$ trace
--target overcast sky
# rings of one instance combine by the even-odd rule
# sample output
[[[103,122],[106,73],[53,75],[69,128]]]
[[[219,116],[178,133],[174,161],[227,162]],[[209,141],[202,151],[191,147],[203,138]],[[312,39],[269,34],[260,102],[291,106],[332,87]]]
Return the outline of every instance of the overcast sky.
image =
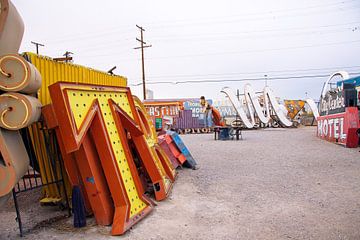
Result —
[[[316,77],[330,74],[338,70],[343,70],[360,75],[360,0],[303,0],[276,0],[270,1],[251,0],[247,1],[233,0],[212,1],[206,0],[190,0],[174,1],[164,0],[142,1],[137,0],[121,1],[64,0],[60,1],[38,0],[12,0],[23,18],[26,28],[20,52],[36,50],[30,41],[36,41],[46,45],[40,49],[40,54],[59,58],[66,50],[74,53],[74,63],[83,65],[106,71],[117,65],[115,73],[127,77],[133,93],[142,97],[141,86],[132,86],[141,83],[141,65],[140,50],[133,50],[140,44],[134,39],[141,35],[135,24],[145,27],[144,40],[153,47],[145,49],[145,63],[147,87],[154,91],[155,98],[183,98],[204,96],[217,100],[225,97],[219,91],[225,86],[241,89],[246,82],[250,82],[256,91],[263,90],[265,74],[269,80],[268,84],[279,97],[287,99],[305,98],[306,94],[318,100],[325,77]],[[248,81],[210,82],[215,80],[246,80]],[[161,85],[157,82],[170,82]],[[202,81],[195,84],[191,81]]]

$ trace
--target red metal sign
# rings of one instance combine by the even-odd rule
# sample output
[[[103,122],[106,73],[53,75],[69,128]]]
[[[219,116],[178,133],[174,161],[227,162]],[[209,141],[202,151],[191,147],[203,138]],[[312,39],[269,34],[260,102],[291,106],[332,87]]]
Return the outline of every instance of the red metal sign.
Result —
[[[347,142],[349,138],[349,134],[357,134],[353,131],[349,131],[349,129],[356,129],[360,128],[359,115],[357,107],[347,107],[344,113],[339,113],[328,115],[321,116],[317,118],[318,127],[317,136],[328,141],[335,142],[348,145]],[[352,140],[354,136],[350,136]]]

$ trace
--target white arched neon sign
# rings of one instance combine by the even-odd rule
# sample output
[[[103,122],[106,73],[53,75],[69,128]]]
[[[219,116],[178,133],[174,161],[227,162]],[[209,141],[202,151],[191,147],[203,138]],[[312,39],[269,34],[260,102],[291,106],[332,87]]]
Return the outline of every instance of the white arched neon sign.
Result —
[[[343,80],[349,79],[349,74],[345,71],[339,71],[334,73],[327,79],[328,80],[324,83],[321,95],[321,97],[322,99],[325,95],[328,87],[328,83],[330,82],[333,77],[337,76],[341,76]]]

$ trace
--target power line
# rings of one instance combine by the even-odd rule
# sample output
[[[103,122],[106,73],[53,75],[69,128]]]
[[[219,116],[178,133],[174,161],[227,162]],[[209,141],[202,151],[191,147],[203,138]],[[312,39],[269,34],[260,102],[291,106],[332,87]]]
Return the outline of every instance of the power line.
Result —
[[[273,51],[291,50],[295,49],[299,49],[317,47],[322,47],[329,46],[346,44],[355,43],[360,43],[360,38],[359,40],[349,41],[338,42],[328,43],[315,44],[311,45],[296,46],[281,48],[260,49],[256,50],[235,51],[227,52],[215,52],[211,53],[195,54],[175,55],[171,56],[153,57],[145,58],[148,60],[155,60],[172,59],[181,58],[198,57],[202,57],[220,55],[231,55],[242,54],[257,53]],[[116,61],[137,61],[140,59],[138,58],[117,58]],[[116,56],[116,52],[109,54],[98,55],[95,57],[100,57]],[[90,58],[95,56],[86,56]]]
[[[102,42],[101,46],[99,47],[78,48],[72,47],[77,50],[79,56],[84,57],[92,58],[97,57],[106,57],[111,56],[117,54],[121,54],[129,51],[125,49],[119,52],[119,51],[109,53],[103,52],[105,51],[101,49],[105,49],[107,48],[112,51],[113,51],[113,47],[120,45],[117,41],[113,41],[109,42]],[[339,26],[351,24],[356,23],[360,23],[360,22],[351,22],[353,23],[339,24],[321,26],[317,26],[320,28],[321,27],[326,27]],[[286,33],[286,37],[292,36],[296,36],[308,34],[310,34],[306,32],[301,32],[303,33],[292,34]],[[327,34],[332,33],[343,32],[345,31],[329,31],[327,32],[319,32],[319,34]],[[184,40],[191,40],[191,38],[187,39],[174,39],[171,41]],[[210,41],[215,41],[217,40],[212,38],[210,39],[205,39],[200,41],[203,41],[207,40]],[[87,54],[90,52],[102,52],[99,54]],[[261,39],[267,38],[273,36],[266,35],[268,36],[261,36]],[[282,29],[274,29],[272,30],[268,30],[271,31],[279,31]],[[85,55],[81,55],[82,51],[86,51]],[[226,40],[232,40],[232,38],[226,37]],[[355,27],[350,27],[352,28],[348,28],[348,30],[351,30]],[[297,28],[300,29],[308,29],[306,28]],[[108,44],[112,42],[116,44]],[[259,35],[254,37],[259,38]],[[277,35],[282,37],[284,36],[282,35]],[[251,36],[247,37],[245,38],[250,38]],[[166,44],[168,41],[169,43],[168,38]],[[259,31],[255,31],[253,32],[257,32]],[[241,38],[244,39],[244,37]]]
[[[338,13],[342,13],[346,11],[352,11],[357,10],[360,6],[352,6],[346,9],[341,9],[341,11],[337,11],[340,9],[335,9],[335,11],[324,10],[324,9],[314,12],[309,12],[302,14],[291,14],[279,16],[263,16],[255,18],[240,18],[231,20],[215,21],[212,19],[208,21],[192,22],[181,24],[170,24],[166,25],[152,26],[153,29],[160,28],[164,28],[185,27],[194,27],[204,25],[213,24],[211,25],[225,24],[237,22],[247,22],[252,21],[250,22],[265,20],[269,19],[275,20],[283,18],[292,18],[307,17],[312,15],[327,14]]]
[[[252,16],[258,16],[256,15],[262,16],[275,13],[286,12],[286,13],[296,11],[300,11],[319,8],[323,9],[326,7],[336,7],[340,5],[343,5],[347,3],[355,2],[358,0],[352,0],[348,1],[337,1],[333,3],[329,4],[330,3],[299,8],[282,9],[266,11],[262,12],[250,13],[237,15],[233,15],[229,16],[230,15],[224,16],[213,16],[207,19],[211,20],[224,19],[238,17],[243,17],[241,18]],[[174,22],[172,23],[183,22],[190,22],[191,24],[195,21],[201,20],[203,22],[204,18],[200,19],[186,19],[171,21],[165,21],[147,22],[147,24],[150,24],[165,23]]]
[[[241,40],[246,39],[256,39],[261,38],[261,39],[277,37],[282,37],[280,38],[289,37],[307,35],[322,34],[320,35],[326,34],[330,34],[359,31],[360,26],[356,26],[348,27],[344,29],[336,30],[327,30],[323,31],[315,30],[306,32],[292,33],[288,33],[284,36],[281,32],[271,35],[262,34],[260,35],[250,35],[250,34],[242,36],[232,35],[223,35],[225,34],[213,35],[216,36],[222,36],[218,38],[211,37],[201,38],[197,38],[192,35],[191,37],[184,37],[184,38],[173,36],[166,38],[151,38],[154,40],[164,40],[165,42],[161,44],[167,43],[171,44],[175,41],[192,41],[196,40],[204,42],[207,41],[233,41],[237,37],[241,37]],[[79,52],[83,51],[90,52],[99,51],[104,52],[100,49],[105,49],[111,46],[124,46],[124,44],[120,44],[116,41],[109,42],[101,42],[101,47],[96,47],[80,48],[76,48]],[[199,36],[206,36],[206,34],[202,35],[196,35]],[[91,57],[93,55],[86,55]],[[344,25],[343,23],[338,25]],[[258,32],[257,30],[253,33]],[[292,29],[287,29],[290,31]],[[109,44],[114,43],[116,44]],[[103,56],[103,54],[100,55]],[[97,56],[99,55],[94,55]]]
[[[232,32],[232,36],[236,34],[250,34],[257,33],[276,32],[280,32],[284,31],[289,32],[301,30],[319,29],[326,28],[330,28],[334,27],[351,25],[358,24],[360,23],[360,21],[356,21],[354,22],[350,22],[338,24],[332,24],[316,26],[304,27],[295,27],[287,28],[267,29],[254,30],[248,31],[250,30],[242,31],[238,31]],[[195,34],[191,34],[192,37],[203,36],[211,37],[214,36],[222,36],[228,34],[227,32],[220,32],[216,33],[213,32],[209,33]],[[168,35],[154,35],[156,36],[151,39],[160,39],[177,38],[180,36],[176,35],[170,35],[166,34]]]
[[[103,53],[102,54],[96,55],[83,55],[89,57],[108,56],[112,54],[112,53],[108,54],[104,53],[103,50],[108,49],[113,50],[110,47],[122,46],[120,48],[127,47],[122,44],[116,41],[112,41],[108,42],[101,42],[101,46],[97,47],[79,48],[74,47],[78,52],[79,54],[84,51],[86,51],[86,53],[91,52],[95,52],[99,51]],[[233,36],[228,35],[226,36],[222,35],[223,38],[216,39],[212,37],[212,38],[199,39],[199,38],[164,38],[156,38],[154,39],[166,40],[165,43],[170,43],[174,41],[181,41],[192,40],[190,41],[197,40],[201,40],[202,42],[207,41],[230,40],[235,40],[231,37],[236,37],[236,35],[231,35]],[[315,30],[312,32],[303,32],[291,34],[292,33],[287,33],[285,37],[294,36],[308,35],[312,33],[313,34],[317,33],[318,34],[330,34],[342,32],[351,31],[353,32],[354,27],[349,27],[340,31],[330,30],[324,31],[320,31],[316,32]],[[255,36],[241,36],[241,39],[245,39],[260,38],[262,39],[274,37],[284,37],[284,35],[279,33],[280,34],[272,35],[267,35],[263,36],[259,35]],[[121,53],[126,52],[125,48],[124,51],[119,52]],[[116,43],[114,44],[109,44],[111,43]],[[168,40],[172,40],[171,42]]]
[[[356,22],[351,22],[338,24],[322,25],[318,26],[302,27],[283,28],[275,29],[266,29],[246,31],[241,31],[233,32],[233,34],[249,34],[256,33],[277,32],[286,31],[287,33],[292,31],[303,30],[323,28],[328,28],[340,26],[344,26],[354,24],[359,24],[360,22],[358,21]],[[70,42],[78,41],[86,39],[87,41],[100,38],[105,36],[108,34],[104,34],[97,32],[94,34],[90,34],[85,37],[72,37],[64,40],[58,38],[54,41],[47,41],[48,44],[53,45],[56,43]],[[126,35],[122,35],[123,38],[114,40],[107,42],[102,41],[101,43],[104,44],[115,43],[119,44],[119,41],[123,42],[131,40],[130,33]],[[152,34],[153,40],[160,39],[166,39],[179,38],[179,36],[160,35]],[[192,37],[201,36],[216,36],[220,35],[222,36],[227,33],[207,33],[203,34],[191,34]],[[114,31],[114,33],[124,33],[119,30],[118,31]]]
[[[109,50],[113,51],[113,47],[119,46],[121,46],[121,50],[125,46],[116,41],[112,41],[110,42],[102,42],[100,47],[96,47],[80,48],[72,47],[83,57],[87,57],[91,58],[96,57],[105,57],[123,53],[128,52],[128,49],[124,49],[121,51],[114,52],[108,53],[104,53],[104,50]],[[172,39],[172,43],[174,41],[197,40],[201,40],[202,42],[207,41],[230,40],[234,40],[228,36],[223,36],[226,38],[224,39],[213,39],[215,38],[203,39],[204,40],[194,38]],[[276,35],[254,36],[249,36],[241,37],[241,39],[245,39],[259,38],[263,39],[267,38],[281,36],[279,37],[284,37],[284,36],[280,34],[281,35]],[[339,31],[313,32],[311,33],[326,34],[330,34],[348,31],[348,30],[355,31],[354,29],[358,30],[360,27],[350,27],[352,28],[347,28],[347,30]],[[287,33],[285,37],[294,36],[307,35],[311,32],[303,32],[301,33],[291,34]],[[90,52],[101,52],[101,54],[97,54],[93,55],[91,54],[87,54]],[[169,39],[163,39],[167,41],[164,43],[171,43],[168,41],[172,38],[167,38]],[[81,55],[81,52],[86,52],[85,55]],[[116,43],[114,44],[109,44],[111,43]],[[44,45],[39,45],[42,46]],[[118,47],[116,48],[119,49]]]
[[[117,40],[106,42],[108,41],[103,41],[93,44],[91,44],[91,46],[83,48],[82,47],[78,48],[79,47],[73,47],[76,48],[78,51],[83,52],[93,52],[99,50],[102,52],[103,52],[103,50],[111,49],[114,47],[116,47],[118,49],[128,49],[128,44],[121,43],[122,40],[121,39],[119,40],[117,42]],[[95,46],[93,45],[101,45],[99,46],[93,47]],[[125,40],[128,41],[129,44],[130,42],[129,40]],[[125,42],[124,40],[123,42]]]
[[[100,31],[78,34],[72,34],[67,35],[68,37],[59,38],[55,38],[53,41],[50,39],[49,43],[55,43],[71,41],[88,40],[92,38],[96,38],[119,33],[129,33],[133,31],[123,31],[125,29],[119,30],[119,26],[115,26],[114,30]],[[351,0],[349,1],[345,1],[337,2],[333,4],[324,4],[301,8],[289,9],[277,10],[251,14],[234,15],[230,17],[242,17],[258,15],[262,16],[260,19],[266,18],[265,14],[273,14],[279,12],[288,12],[302,10],[306,10],[310,9],[341,5],[352,2],[356,2],[356,0]],[[184,21],[190,21],[189,23],[181,25],[176,26],[182,26],[191,25],[193,26],[199,24],[208,24],[209,22],[204,21],[199,23],[193,22],[197,20],[192,20],[181,20]],[[213,22],[216,18],[212,17],[211,22],[216,24],[223,23],[228,23],[247,20],[246,18],[239,19],[222,22]],[[309,13],[305,15],[297,14],[296,15],[292,14],[287,17],[295,17],[308,16]],[[156,23],[160,22],[150,22],[147,24],[156,24],[152,27],[157,29]],[[345,11],[353,10],[360,7],[358,6],[347,9]],[[229,15],[228,16],[220,17],[220,19],[229,18]],[[159,26],[160,28],[165,27],[163,25]],[[247,19],[252,21],[257,19]],[[330,11],[326,11],[326,13],[331,13]],[[172,21],[166,21],[167,24]],[[130,25],[122,25],[128,27]],[[173,27],[173,25],[168,25],[171,26]],[[129,35],[131,34],[126,34]]]
[[[114,30],[108,31],[94,31],[86,33],[74,34],[64,35],[60,35],[63,37],[58,37],[53,39],[49,39],[49,43],[58,43],[63,42],[72,41],[85,40],[83,39],[89,40],[100,37],[107,36],[115,34],[120,34],[124,37],[130,37],[133,31],[124,31],[124,29],[119,30],[119,26],[117,26]]]
[[[316,78],[320,78],[329,77],[329,74],[319,74],[317,75],[306,75],[294,76],[274,77],[270,77],[252,78],[232,79],[218,79],[200,80],[194,81],[196,80],[188,80],[172,82],[173,81],[167,81],[149,82],[146,84],[178,84],[199,83],[213,83],[234,82],[255,81],[265,81],[263,80],[271,81],[284,80],[297,79]],[[360,72],[353,72],[348,74],[353,75],[360,74]],[[138,86],[142,84],[140,83],[136,84],[130,84],[130,86]]]
[[[242,35],[222,35],[218,37],[212,37],[198,38],[194,37],[172,38],[155,38],[152,40],[164,41],[164,43],[171,43],[175,41],[182,41],[180,42],[189,41],[195,41],[207,42],[216,41],[233,41],[236,39],[242,39],[240,40],[249,39],[262,39],[274,38],[278,37],[285,38],[296,36],[310,35],[319,34],[323,35],[326,34],[331,34],[348,32],[352,32],[357,31],[358,27],[360,27],[360,26],[355,26],[353,27],[349,27],[345,29],[339,30],[330,30],[324,31],[314,30],[305,32],[291,33],[286,33],[286,35],[280,32],[275,34],[269,35],[263,34],[253,35],[249,35],[251,34],[240,36]]]
[[[260,52],[275,51],[290,50],[295,49],[299,49],[317,47],[330,46],[337,45],[353,43],[359,43],[360,39],[358,40],[329,43],[315,44],[311,45],[297,46],[281,48],[264,49],[254,50],[237,51],[225,52],[217,52],[201,54],[189,54],[185,55],[169,56],[163,57],[149,58],[147,59],[157,60],[161,59],[178,58],[200,57],[206,56],[223,55],[239,54],[254,53]]]
[[[311,33],[315,33],[317,27],[311,27],[307,28],[289,28],[268,30],[254,31],[234,32],[230,35],[226,33],[222,33],[202,34],[191,34],[191,37],[179,38],[179,36],[157,37],[151,39],[156,40],[166,40],[168,43],[168,40],[176,41],[197,40],[206,41],[204,40],[210,41],[214,40],[214,37],[220,36],[229,40],[234,40],[230,37],[237,37],[239,33],[240,35],[242,38],[258,38],[260,35],[252,36],[249,34],[253,33],[257,33],[276,32],[285,31],[287,32],[286,36],[294,36],[305,35]],[[94,47],[93,43],[88,47],[83,48],[84,44],[82,44],[80,48],[74,47],[79,52],[84,51],[88,52],[106,49],[110,46],[114,47],[117,46],[124,46],[124,42],[130,41],[130,37],[125,39],[117,39],[110,41],[103,41],[99,42],[100,46]],[[354,28],[360,26],[351,26],[353,27],[348,27],[344,29],[342,28],[337,31],[333,30],[329,30],[318,32],[322,34],[329,33],[335,33],[342,32],[355,29]],[[311,32],[302,32],[291,34],[290,32],[298,29],[315,29]],[[317,26],[320,28],[324,27],[341,26],[352,24],[359,24],[360,22],[351,22],[353,23],[340,24],[324,26]],[[261,39],[275,36],[279,35],[261,35]],[[203,37],[208,37],[203,39],[195,37],[200,37],[205,36]],[[282,34],[281,37],[285,37]],[[242,36],[241,35],[246,35]]]
[[[341,66],[322,68],[316,68],[296,69],[278,70],[274,70],[255,72],[247,72],[227,73],[222,73],[202,74],[191,74],[171,75],[150,76],[148,77],[152,79],[171,78],[186,78],[203,77],[214,76],[218,76],[222,77],[232,75],[238,75],[242,74],[251,75],[259,74],[263,75],[265,73],[278,73],[299,72],[320,71],[330,70],[347,69],[360,68],[360,64],[356,66]]]
[[[98,57],[117,56],[115,55],[120,54],[131,51],[128,49],[121,49],[123,50],[119,51],[114,52],[114,51],[111,53],[107,53],[92,55],[81,55],[81,57],[91,58]]]

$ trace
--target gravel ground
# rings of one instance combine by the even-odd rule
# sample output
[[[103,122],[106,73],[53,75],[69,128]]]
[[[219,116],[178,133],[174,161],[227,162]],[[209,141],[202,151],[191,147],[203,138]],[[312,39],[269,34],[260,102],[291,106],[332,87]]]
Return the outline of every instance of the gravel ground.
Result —
[[[54,223],[46,221],[31,227],[31,233],[26,234],[25,239],[161,239],[360,239],[360,148],[349,149],[315,138],[315,127],[294,129],[271,129],[243,132],[244,141],[213,141],[213,134],[193,135],[183,135],[183,139],[200,166],[196,171],[187,169],[179,170],[179,174],[171,194],[167,200],[160,202],[153,212],[123,236],[114,238],[109,236],[110,227],[97,227],[93,218],[88,219],[88,226],[82,229],[72,229],[71,219],[58,218]],[[18,234],[14,220],[15,214],[10,200],[6,208],[0,209],[1,218],[0,225],[0,239],[14,239]],[[26,196],[25,199],[29,202],[30,215],[25,222],[30,226],[36,216],[61,215],[65,213],[48,207],[38,207],[37,196]]]

